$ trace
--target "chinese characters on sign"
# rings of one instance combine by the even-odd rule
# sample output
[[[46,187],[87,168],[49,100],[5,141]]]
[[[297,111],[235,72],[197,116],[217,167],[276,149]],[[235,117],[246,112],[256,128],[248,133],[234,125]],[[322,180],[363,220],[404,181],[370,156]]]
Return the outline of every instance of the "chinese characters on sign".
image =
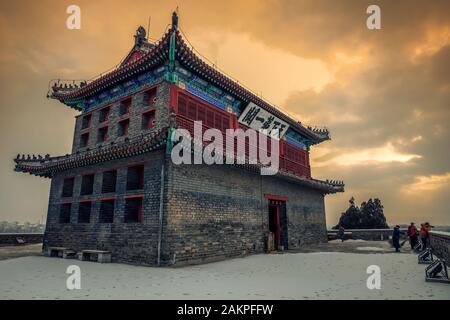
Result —
[[[276,117],[264,109],[258,106],[252,102],[250,102],[242,113],[239,118],[239,122],[255,130],[267,130],[268,134],[276,138],[282,138],[289,127],[287,123],[280,119]],[[273,131],[278,129],[278,136],[275,136],[276,131]]]

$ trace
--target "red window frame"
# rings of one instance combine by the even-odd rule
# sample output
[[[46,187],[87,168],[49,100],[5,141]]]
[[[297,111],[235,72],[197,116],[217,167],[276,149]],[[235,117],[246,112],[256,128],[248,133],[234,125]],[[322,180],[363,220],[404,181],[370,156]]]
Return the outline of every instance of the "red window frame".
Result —
[[[129,199],[141,199],[139,206],[138,205],[137,222],[135,223],[142,223],[142,215],[143,203],[144,195],[129,195],[124,197],[125,201],[125,206],[126,204],[126,200]]]
[[[154,127],[154,123],[153,123],[156,117],[156,113],[154,108],[150,110],[145,111],[142,113],[142,117],[143,121],[145,118],[145,126],[143,123],[142,128],[143,129],[150,129]]]
[[[81,123],[82,121],[81,130],[84,130],[90,128],[92,120],[92,114],[91,113],[84,115],[82,118]],[[85,121],[86,118],[87,120],[87,125],[84,125]]]
[[[102,143],[107,141],[109,137],[109,126],[107,125],[106,125],[99,127],[97,130],[97,141],[98,143]],[[101,131],[105,131],[104,130],[106,131],[103,140],[99,141],[99,135]]]
[[[151,106],[153,106],[156,101],[153,100],[156,99],[157,95],[157,86],[155,86],[150,88],[149,88],[144,91],[144,93],[146,96],[146,105]]]
[[[289,200],[288,197],[281,196],[269,194],[264,194],[264,198],[271,200],[282,201],[287,201]]]
[[[85,132],[80,135],[80,144],[79,144],[81,148],[87,147],[89,143],[90,136],[90,132]],[[87,137],[85,140],[84,137]],[[86,142],[83,142],[84,141]]]
[[[130,124],[130,120],[129,117],[118,122],[119,128],[119,130],[122,130],[122,134],[117,136],[127,136],[128,134]],[[125,126],[123,129],[122,126],[125,125]]]
[[[130,96],[120,101],[120,110],[121,112],[122,105],[125,104],[126,106],[125,112],[124,113],[120,112],[120,116],[122,116],[130,113],[132,105],[132,96]]]
[[[99,110],[99,123],[103,123],[108,121],[111,113],[111,106],[109,105],[104,107],[100,109]],[[102,113],[105,112],[106,110],[106,114],[104,119],[102,122],[101,119]]]

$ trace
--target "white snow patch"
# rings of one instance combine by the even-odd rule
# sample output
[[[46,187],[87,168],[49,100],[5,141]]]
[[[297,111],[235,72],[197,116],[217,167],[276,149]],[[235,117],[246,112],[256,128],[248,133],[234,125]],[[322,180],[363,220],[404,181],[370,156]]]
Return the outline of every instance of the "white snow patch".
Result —
[[[347,239],[343,242],[341,241],[343,240],[337,239],[335,240],[331,240],[327,242],[335,244],[336,243],[351,243],[363,242],[367,242],[366,240],[360,239]]]
[[[386,249],[377,247],[357,247],[356,250],[365,251],[383,251],[381,252],[387,251]]]
[[[160,268],[136,266],[115,263],[103,264],[92,262],[35,256],[0,261],[0,299],[206,299],[408,299],[450,299],[450,290],[447,284],[425,282],[424,275],[425,266],[417,264],[417,256],[413,254],[334,253],[294,253],[271,255],[260,254],[213,263],[179,268]],[[81,290],[67,290],[66,285],[67,276],[66,270],[69,265],[78,265],[81,269]],[[369,265],[378,265],[381,270],[381,290],[369,290],[366,286],[368,275],[366,271]]]

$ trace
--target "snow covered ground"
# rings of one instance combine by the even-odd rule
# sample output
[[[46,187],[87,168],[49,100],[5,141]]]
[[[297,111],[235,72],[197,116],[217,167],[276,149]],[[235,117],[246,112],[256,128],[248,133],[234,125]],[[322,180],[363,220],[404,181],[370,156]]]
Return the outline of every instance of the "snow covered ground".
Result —
[[[24,257],[0,261],[0,299],[243,299],[450,299],[450,285],[424,282],[424,265],[418,265],[416,255],[405,253],[364,253],[320,252],[309,253],[261,254],[214,263],[180,268],[162,268],[142,267],[120,264],[104,264],[35,256]],[[66,287],[66,268],[73,263],[81,267],[81,289],[69,291]],[[369,265],[378,265],[381,269],[381,290],[369,290],[365,284],[369,275],[366,271]]]

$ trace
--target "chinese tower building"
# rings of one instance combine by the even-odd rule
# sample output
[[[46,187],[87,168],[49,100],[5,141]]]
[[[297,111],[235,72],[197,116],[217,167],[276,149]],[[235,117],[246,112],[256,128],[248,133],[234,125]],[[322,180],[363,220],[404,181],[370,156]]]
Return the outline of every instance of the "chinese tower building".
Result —
[[[269,248],[285,250],[327,241],[324,195],[344,191],[344,184],[339,181],[323,181],[312,178],[309,157],[310,147],[329,139],[329,131],[305,126],[285,114],[202,60],[186,43],[178,27],[178,17],[174,12],[171,27],[159,41],[150,44],[142,27],[136,31],[134,47],[116,69],[89,82],[53,82],[48,96],[78,111],[71,154],[61,156],[17,156],[15,170],[51,179],[48,213],[43,248],[63,247],[75,250],[101,250],[111,252],[112,261],[148,265],[177,265],[210,261],[265,251]],[[203,129],[216,128],[225,133],[225,129],[276,128],[280,130],[279,150],[279,172],[274,175],[260,175],[260,164],[174,164],[171,159],[171,132],[178,127],[194,132],[194,121],[202,121]]]

